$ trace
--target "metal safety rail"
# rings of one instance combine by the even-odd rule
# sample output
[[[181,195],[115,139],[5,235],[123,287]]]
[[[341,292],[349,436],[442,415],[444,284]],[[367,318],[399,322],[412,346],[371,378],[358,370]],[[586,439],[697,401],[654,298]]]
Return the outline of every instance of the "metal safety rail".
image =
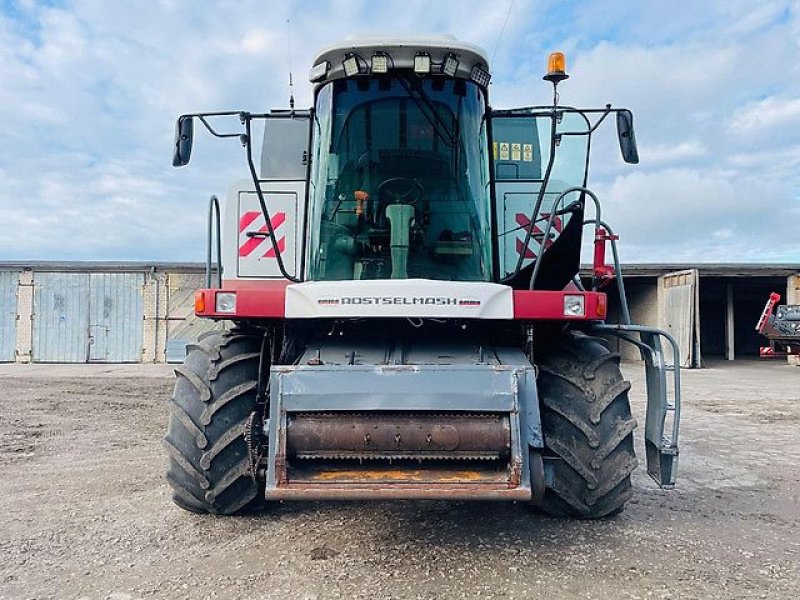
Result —
[[[212,248],[214,233],[216,233],[216,245],[217,277],[216,288],[222,288],[222,271],[221,248],[221,222],[219,201],[216,195],[211,195],[209,201],[209,205],[207,229],[207,251],[206,258],[205,287],[209,290],[212,286]]]
[[[576,193],[587,194],[595,204],[595,219],[584,221],[584,225],[590,224],[607,229],[612,246],[614,278],[617,282],[623,320],[622,324],[610,324],[598,323],[591,327],[596,332],[614,336],[638,347],[645,364],[647,394],[645,433],[645,442],[648,473],[661,488],[673,488],[676,482],[681,399],[680,386],[680,352],[676,341],[670,334],[657,328],[631,324],[630,314],[615,237],[610,226],[602,219],[600,202],[596,195],[586,187],[576,186],[563,191],[554,202],[544,232],[543,239],[547,239],[556,217],[559,213],[559,206],[569,194]],[[537,259],[528,287],[533,290],[541,261],[541,254]],[[673,356],[671,365],[666,361],[662,340],[666,340],[671,347]],[[670,371],[673,375],[672,396],[668,383]],[[629,334],[638,334],[638,340]]]
[[[648,473],[661,488],[672,488],[675,484],[677,469],[681,398],[680,375],[680,352],[676,340],[668,333],[656,328],[632,324],[616,242],[617,237],[608,223],[602,220],[598,211],[595,220],[584,220],[584,225],[590,224],[606,229],[612,247],[613,271],[617,285],[623,320],[623,324],[598,324],[593,327],[596,331],[614,336],[637,347],[645,363],[647,395],[647,407],[645,429],[645,442]],[[667,340],[672,350],[672,364],[666,362],[662,339]],[[668,383],[670,371],[673,375],[672,400]],[[629,334],[638,334],[638,340]]]
[[[645,442],[648,473],[660,487],[668,489],[674,487],[677,473],[678,447],[681,401],[680,374],[680,352],[676,341],[671,335],[659,329],[646,326],[626,324],[595,324],[592,329],[598,333],[609,334],[638,347],[645,364],[647,400],[645,431]],[[666,339],[672,349],[672,364],[666,362],[662,339]],[[672,399],[670,399],[668,380],[670,371],[673,375]],[[640,340],[631,337],[628,333],[638,333]]]

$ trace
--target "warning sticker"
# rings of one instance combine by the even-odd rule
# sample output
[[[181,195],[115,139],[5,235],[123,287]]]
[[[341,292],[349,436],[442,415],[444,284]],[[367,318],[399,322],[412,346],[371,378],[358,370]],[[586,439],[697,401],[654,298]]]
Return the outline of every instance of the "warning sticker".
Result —
[[[493,142],[493,147],[492,158],[497,161],[498,155],[498,142]]]
[[[522,155],[522,160],[526,162],[532,162],[533,158],[533,149],[532,144],[523,144]]]
[[[500,153],[500,159],[503,160],[508,160],[509,158],[509,143],[505,142],[501,142],[499,143]]]
[[[511,159],[515,161],[521,161],[521,143],[513,143],[511,146]]]

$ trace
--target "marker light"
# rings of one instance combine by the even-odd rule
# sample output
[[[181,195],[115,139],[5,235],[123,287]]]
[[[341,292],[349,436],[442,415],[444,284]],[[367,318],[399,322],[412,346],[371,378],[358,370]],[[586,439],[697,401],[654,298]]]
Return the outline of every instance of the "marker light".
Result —
[[[585,316],[585,307],[584,296],[580,295],[564,295],[563,313],[565,317],[580,317]]]
[[[425,74],[430,73],[431,67],[431,60],[430,56],[426,53],[418,53],[414,58],[414,72],[418,74]]]
[[[605,294],[597,296],[596,311],[596,316],[604,319],[607,315],[607,298]]]
[[[351,54],[342,61],[343,68],[347,77],[351,77],[358,74],[360,71],[357,57],[355,55]]]
[[[215,312],[220,313],[235,313],[236,309],[236,293],[228,292],[217,292],[215,298]]]
[[[472,69],[470,73],[470,79],[479,85],[484,87],[488,86],[491,76],[489,72],[483,69],[481,65],[475,65]]]
[[[563,52],[553,52],[548,56],[547,73],[542,79],[557,83],[569,77],[566,73],[566,59]]]
[[[374,54],[371,59],[371,73],[377,73],[382,74],[388,72],[388,56],[385,54]]]
[[[323,61],[312,68],[309,73],[309,81],[314,82],[319,81],[325,78],[329,69],[330,64],[326,61]]]
[[[452,77],[455,76],[459,65],[459,61],[457,59],[454,54],[449,54],[446,58],[442,69],[444,74]]]
[[[205,312],[206,308],[205,297],[205,293],[201,290],[195,291],[194,304],[195,313],[200,314]]]

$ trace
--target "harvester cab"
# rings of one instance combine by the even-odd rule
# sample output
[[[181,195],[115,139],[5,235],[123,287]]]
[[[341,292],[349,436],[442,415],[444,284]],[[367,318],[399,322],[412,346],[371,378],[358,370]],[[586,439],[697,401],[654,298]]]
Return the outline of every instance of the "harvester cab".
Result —
[[[632,116],[625,108],[578,109],[557,104],[557,85],[567,77],[564,55],[552,54],[545,79],[553,84],[554,104],[507,110],[490,109],[488,58],[480,48],[446,37],[349,41],[318,53],[310,73],[315,99],[313,109],[252,113],[237,111],[183,115],[178,120],[173,165],[188,164],[196,120],[217,137],[237,138],[244,146],[250,177],[231,186],[221,212],[215,196],[210,204],[207,285],[195,295],[196,315],[235,324],[233,328],[214,332],[193,345],[178,372],[165,445],[171,462],[167,476],[179,506],[201,512],[233,513],[263,501],[298,498],[454,498],[526,500],[552,514],[596,518],[619,512],[631,495],[630,474],[636,466],[628,388],[606,339],[611,335],[638,346],[645,362],[648,397],[645,437],[648,473],[664,488],[674,485],[680,398],[677,345],[665,332],[630,324],[613,231],[602,219],[600,201],[587,187],[590,137],[609,116],[615,119],[623,160],[638,163]],[[590,287],[578,277],[584,226],[593,225],[595,262]],[[624,322],[606,325],[607,297],[600,289],[616,279]],[[252,123],[265,122],[260,170],[254,158]],[[215,118],[239,118],[236,131],[221,131]],[[217,280],[212,284],[212,233],[216,224]],[[605,246],[610,240],[615,265],[605,266]],[[590,200],[592,220],[584,215]]]

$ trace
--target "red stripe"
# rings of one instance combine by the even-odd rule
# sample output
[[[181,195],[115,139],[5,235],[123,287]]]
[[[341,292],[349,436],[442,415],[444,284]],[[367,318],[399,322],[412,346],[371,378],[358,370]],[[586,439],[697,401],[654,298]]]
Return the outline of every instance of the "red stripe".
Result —
[[[250,254],[259,246],[264,242],[266,238],[258,237],[250,237],[239,249],[239,257],[246,257]],[[256,231],[261,232],[267,232],[267,226],[265,225]]]
[[[268,240],[266,237],[253,237],[248,239],[245,243],[240,246],[239,251],[239,256],[244,258],[248,256],[263,243]],[[286,213],[283,212],[275,214],[271,220],[273,231],[275,231],[286,222]],[[245,220],[245,218],[255,214],[255,217],[246,222],[245,228],[251,224],[261,213],[254,211],[245,213],[240,221],[240,235],[243,231],[242,224]],[[266,224],[257,230],[259,233],[268,232]],[[285,242],[285,238],[281,238],[284,240],[284,247],[281,247],[281,240],[277,241],[281,252],[284,252]],[[272,257],[276,256],[270,243],[270,250],[273,251]]]
[[[518,238],[516,240],[516,249],[518,254],[522,254],[523,250],[525,250],[525,254],[524,258],[528,259],[529,258],[534,258],[536,255],[531,249],[530,247],[524,248],[524,242]]]
[[[255,211],[251,211],[242,215],[240,219],[239,226],[239,232],[242,233],[261,213]]]
[[[513,294],[514,310],[514,319],[523,320],[570,320],[601,321],[605,318],[607,302],[606,295],[600,292],[550,291],[515,290]],[[215,303],[214,294],[220,291],[235,291],[237,295],[237,308],[236,317],[265,318],[283,318],[285,314],[285,288],[290,283],[286,280],[225,280],[221,290],[199,290],[206,297],[205,310],[197,315],[214,318],[231,318],[229,314],[219,314],[214,312]],[[576,295],[583,295],[585,299],[586,315],[578,317],[565,317],[563,313],[563,299],[565,294]]]
[[[286,237],[283,237],[277,240],[277,245],[281,253],[285,253],[286,249]],[[275,248],[270,243],[270,249],[262,256],[265,258],[276,258]]]
[[[286,213],[280,212],[272,216],[271,222],[273,227],[273,231],[277,230],[286,220]]]
[[[575,292],[570,290],[564,291],[514,290],[513,294],[514,308],[514,319],[531,320],[604,320],[606,313],[606,295],[601,292]],[[582,316],[568,317],[564,315],[564,298],[567,294],[584,296],[586,313]]]

